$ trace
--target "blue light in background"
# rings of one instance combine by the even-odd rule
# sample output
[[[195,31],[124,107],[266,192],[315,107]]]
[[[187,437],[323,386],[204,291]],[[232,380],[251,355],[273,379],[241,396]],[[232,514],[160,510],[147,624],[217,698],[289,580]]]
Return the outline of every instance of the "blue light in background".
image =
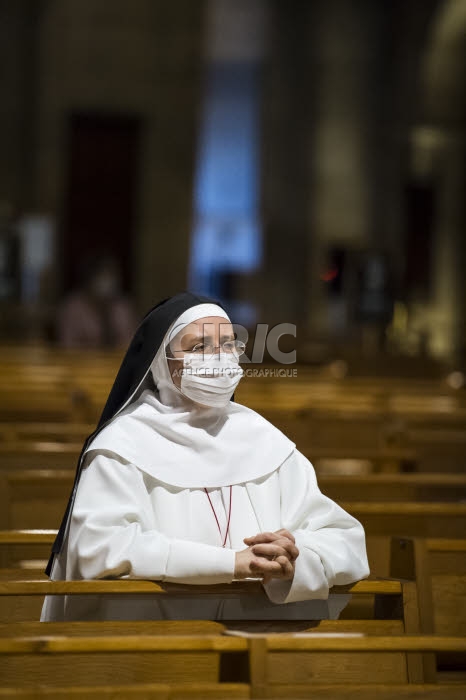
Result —
[[[208,70],[199,140],[194,192],[194,223],[190,267],[190,287],[199,292],[216,296],[225,296],[224,276],[251,272],[260,265],[262,253],[259,208],[259,144],[258,121],[260,82],[260,68],[256,62],[212,63]],[[248,314],[247,308],[241,305],[243,316]]]

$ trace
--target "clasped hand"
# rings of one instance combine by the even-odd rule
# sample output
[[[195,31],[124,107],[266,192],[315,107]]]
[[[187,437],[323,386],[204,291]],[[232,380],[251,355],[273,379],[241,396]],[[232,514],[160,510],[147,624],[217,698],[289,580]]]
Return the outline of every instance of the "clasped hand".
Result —
[[[260,533],[251,537],[243,538],[247,548],[236,553],[235,572],[235,578],[240,579],[251,577],[261,577],[265,584],[273,578],[286,579],[292,579],[294,575],[295,561],[299,554],[299,551],[295,544],[295,538],[288,530],[282,529],[275,532]]]

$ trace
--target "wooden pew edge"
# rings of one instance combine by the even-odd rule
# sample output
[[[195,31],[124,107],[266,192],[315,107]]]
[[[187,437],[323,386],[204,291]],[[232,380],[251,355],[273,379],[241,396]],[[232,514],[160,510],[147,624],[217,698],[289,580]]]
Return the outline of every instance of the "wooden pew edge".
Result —
[[[127,594],[152,594],[156,593],[175,595],[197,594],[206,595],[236,595],[244,593],[263,592],[261,581],[241,582],[234,582],[230,584],[224,584],[200,586],[176,584],[164,584],[158,581],[134,579],[110,579],[67,581],[51,581],[47,579],[39,580],[0,581],[0,595],[9,596],[46,595]],[[336,586],[330,589],[330,594],[351,594],[400,595],[403,591],[403,583],[398,580],[390,579],[369,579],[342,586]]]
[[[211,698],[219,699],[221,690],[223,698],[250,698],[251,685],[243,683],[186,683],[150,683],[96,686],[67,686],[63,687],[45,686],[36,689],[12,687],[0,688],[0,698],[11,700],[28,700],[40,698],[76,698],[80,700],[84,697],[90,700],[113,700],[117,697],[133,698],[137,700],[146,700],[150,698],[167,700],[173,698],[196,698],[204,700]],[[312,683],[312,698],[316,700],[335,700],[335,696],[343,700],[374,700],[375,696],[381,700],[392,700],[400,698],[430,700],[445,700],[446,685],[428,684],[336,684],[332,685]],[[278,685],[267,686],[267,697],[272,698],[294,697],[299,698],[309,698],[309,685],[288,684],[286,686]],[[466,684],[448,685],[448,700],[463,700],[466,694]]]
[[[413,635],[378,636],[349,633],[345,634],[331,633],[327,634],[309,633],[270,634],[234,633],[226,631],[222,634],[188,635],[115,635],[103,637],[89,636],[70,637],[62,635],[0,638],[0,654],[8,655],[31,654],[126,652],[153,652],[211,651],[226,652],[249,651],[252,655],[257,651],[259,646],[270,652],[368,652],[373,653],[402,652],[449,652],[466,653],[466,638],[461,636]]]

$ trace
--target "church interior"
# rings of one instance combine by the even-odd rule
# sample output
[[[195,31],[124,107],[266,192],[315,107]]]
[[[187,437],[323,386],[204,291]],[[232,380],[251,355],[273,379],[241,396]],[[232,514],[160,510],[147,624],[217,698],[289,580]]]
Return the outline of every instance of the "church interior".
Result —
[[[67,698],[302,698],[358,700],[466,698],[466,137],[466,1],[459,0],[0,0],[0,439],[0,698]],[[234,400],[258,412],[289,437],[314,466],[320,490],[364,525],[371,576],[331,592],[352,597],[338,618],[292,623],[225,624],[212,620],[38,622],[44,595],[163,595],[161,582],[132,579],[50,581],[43,572],[71,490],[84,439],[93,433],[131,338],[149,308],[184,290],[218,300],[230,314],[238,338],[245,342],[244,375]],[[258,591],[255,582],[223,585],[227,597],[238,587]]]

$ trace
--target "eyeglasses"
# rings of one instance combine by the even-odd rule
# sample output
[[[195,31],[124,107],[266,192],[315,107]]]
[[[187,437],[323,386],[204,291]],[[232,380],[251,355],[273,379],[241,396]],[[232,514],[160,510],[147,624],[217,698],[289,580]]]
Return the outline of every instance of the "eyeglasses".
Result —
[[[173,355],[166,354],[167,359],[176,359],[181,360],[186,356],[202,356],[205,358],[209,358],[213,356],[218,348],[224,353],[229,354],[237,358],[245,352],[245,343],[239,340],[233,340],[227,341],[217,347],[212,344],[198,343],[190,350],[169,350]],[[174,353],[183,353],[182,357],[176,357]]]

